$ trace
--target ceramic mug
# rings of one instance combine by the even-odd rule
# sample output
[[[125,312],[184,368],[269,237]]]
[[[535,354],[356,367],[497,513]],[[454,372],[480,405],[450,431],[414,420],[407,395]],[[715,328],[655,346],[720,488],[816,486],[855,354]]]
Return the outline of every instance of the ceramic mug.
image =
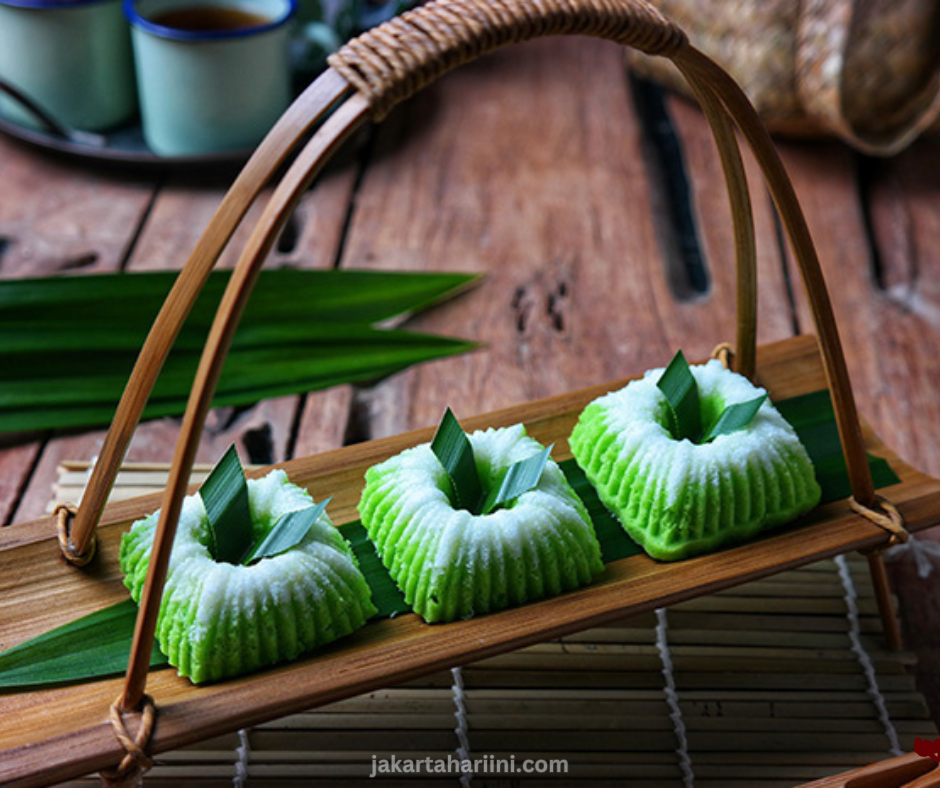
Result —
[[[124,12],[131,24],[144,138],[151,149],[162,156],[181,156],[250,148],[259,142],[291,102],[292,92],[288,51],[291,23],[296,11],[296,0],[201,0],[195,4],[190,0],[124,0]]]
[[[128,120],[136,110],[133,64],[127,23],[122,14],[120,0],[0,0],[0,78],[31,99],[60,123],[76,129],[102,130]],[[0,113],[12,122],[39,128],[45,127],[34,115],[10,97],[1,96]]]

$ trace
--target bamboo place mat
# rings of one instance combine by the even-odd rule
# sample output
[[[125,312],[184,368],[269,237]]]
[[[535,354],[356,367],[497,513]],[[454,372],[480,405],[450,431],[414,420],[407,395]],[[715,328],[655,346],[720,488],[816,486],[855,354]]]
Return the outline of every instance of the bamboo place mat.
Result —
[[[608,626],[545,643],[160,755],[144,784],[153,788],[236,786],[367,785],[436,787],[466,785],[506,788],[516,786],[665,788],[669,786],[790,786],[890,757],[893,747],[912,752],[915,738],[935,738],[938,732],[910,674],[912,654],[886,652],[865,560],[853,556],[819,563]],[[166,482],[166,466],[128,464],[115,485],[115,499],[153,492]],[[77,501],[87,477],[88,463],[67,462],[60,466],[55,501]],[[415,766],[421,774],[407,774],[405,761],[432,758],[431,769],[446,767],[465,757],[478,762],[473,780],[427,772],[427,762]],[[567,761],[567,774],[506,774],[531,759],[530,767],[551,768],[550,761]],[[210,468],[198,468],[193,480],[198,482]],[[89,779],[67,784],[87,787]]]

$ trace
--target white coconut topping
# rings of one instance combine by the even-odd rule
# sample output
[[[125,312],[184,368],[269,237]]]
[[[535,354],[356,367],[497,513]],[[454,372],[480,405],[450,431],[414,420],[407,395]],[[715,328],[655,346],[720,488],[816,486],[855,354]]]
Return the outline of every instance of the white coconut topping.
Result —
[[[193,640],[198,641],[198,634],[222,615],[240,615],[245,605],[253,607],[259,598],[268,597],[276,606],[290,602],[293,587],[302,588],[305,594],[319,599],[323,593],[320,584],[353,568],[352,560],[343,548],[337,549],[337,539],[341,540],[324,510],[301,543],[292,550],[263,559],[253,565],[245,566],[216,561],[209,551],[208,516],[199,494],[185,497],[171,555],[164,597],[170,603],[178,594],[180,601],[199,595],[198,614],[194,623]],[[253,523],[266,523],[266,530],[285,514],[314,505],[314,501],[307,491],[291,483],[283,470],[274,470],[264,478],[247,480],[250,513]],[[155,527],[160,515],[158,511],[133,526]],[[320,582],[313,582],[320,575]]]
[[[299,544],[284,552],[245,566],[216,561],[209,552],[210,532],[206,510],[198,494],[185,498],[169,564],[157,633],[164,652],[181,673],[197,682],[222,678],[295,657],[301,652],[355,631],[375,612],[366,583],[348,544],[323,511]],[[262,539],[283,515],[315,504],[308,492],[290,482],[284,470],[275,470],[262,479],[247,481],[249,508],[254,539]],[[138,599],[142,589],[159,516],[158,512],[136,523],[122,541],[121,561],[133,598]]]
[[[720,436],[708,443],[696,444],[687,439],[675,440],[662,420],[666,399],[657,384],[665,369],[659,368],[646,372],[643,378],[631,382],[624,388],[604,396],[594,402],[604,410],[604,422],[617,436],[621,459],[638,453],[642,457],[668,458],[669,472],[665,482],[667,501],[673,505],[694,474],[703,482],[715,481],[726,468],[744,474],[750,457],[766,465],[783,447],[799,443],[795,431],[773,406],[769,399],[764,401],[748,428]],[[700,398],[719,397],[726,406],[751,400],[766,393],[766,389],[754,385],[743,376],[725,369],[719,361],[713,359],[703,365],[689,366],[696,381]]]
[[[370,470],[361,510],[364,523],[384,562],[416,610],[428,618],[427,604],[441,607],[427,620],[448,620],[473,614],[474,601],[505,607],[507,599],[519,601],[543,595],[543,588],[572,587],[600,571],[600,551],[587,510],[570,487],[558,465],[549,458],[537,486],[519,496],[507,506],[487,514],[476,515],[465,509],[456,509],[449,498],[450,484],[447,474],[428,443],[407,450]],[[498,484],[506,467],[537,454],[544,447],[526,435],[522,424],[507,428],[478,431],[468,435],[484,490]],[[550,579],[538,579],[546,572]]]
[[[480,547],[496,537],[508,544],[513,558],[521,558],[524,531],[537,534],[552,532],[544,521],[549,513],[556,520],[581,520],[580,503],[571,491],[559,466],[549,458],[537,487],[519,496],[512,507],[500,509],[485,515],[474,515],[466,510],[455,510],[447,494],[448,484],[446,473],[428,443],[404,451],[375,468],[379,474],[388,474],[383,483],[397,490],[403,517],[412,518],[411,527],[418,531],[422,522],[431,522],[442,532],[433,563],[442,570],[453,565],[461,542]],[[540,451],[542,445],[526,435],[522,424],[507,428],[478,431],[468,435],[481,477],[486,485],[495,483],[501,470]],[[583,522],[585,531],[592,532],[591,524]]]

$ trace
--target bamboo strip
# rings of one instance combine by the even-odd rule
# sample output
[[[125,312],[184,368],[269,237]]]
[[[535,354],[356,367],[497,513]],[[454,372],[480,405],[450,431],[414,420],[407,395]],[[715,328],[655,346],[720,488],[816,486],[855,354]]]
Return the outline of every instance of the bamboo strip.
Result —
[[[561,706],[553,704],[516,713],[505,707],[470,713],[473,731],[523,731],[527,734],[537,730],[587,730],[591,729],[632,730],[639,728],[651,730],[673,729],[664,705],[630,706],[630,716],[624,716],[624,706],[612,704],[606,709],[593,709],[585,703]],[[753,705],[743,708],[729,703],[726,715],[718,717],[697,713],[686,704],[681,704],[688,729],[734,731],[741,730],[786,732],[816,730],[831,732],[859,731],[880,732],[881,726],[869,704],[857,702],[848,704],[845,712],[833,713],[822,704],[803,706],[789,714],[775,714],[768,705]],[[361,747],[373,752],[382,743],[382,732],[404,729],[450,731],[454,724],[452,714],[399,714],[388,712],[383,706],[380,718],[375,716],[375,709],[361,709],[346,715],[312,715],[312,719],[290,725],[257,729],[277,734],[313,733],[324,730],[352,732],[370,729],[374,734],[361,742]],[[900,732],[921,735],[929,719],[917,704],[907,706],[916,719],[900,719],[895,726]],[[221,740],[214,740],[213,747],[221,746]],[[894,716],[901,716],[897,708]]]
[[[869,764],[872,758],[857,750],[834,751],[827,753],[812,752],[787,754],[758,752],[754,753],[744,752],[700,753],[696,759],[703,765],[762,764],[768,766],[785,763],[804,763],[819,766],[823,765],[846,764],[850,766]]]
[[[735,645],[750,647],[779,647],[803,649],[842,649],[847,645],[848,637],[841,633],[770,631],[749,632],[745,630],[730,631],[708,628],[681,629],[671,641],[675,644],[700,645],[704,646]],[[646,644],[654,638],[652,631],[618,630],[597,630],[564,638],[560,642],[566,644],[582,644],[587,646],[619,643]],[[882,647],[872,640],[872,651],[878,652]],[[708,622],[703,618],[692,622],[692,626]]]
[[[737,763],[733,765],[710,764],[699,767],[703,779],[721,777],[728,779],[812,779],[819,774],[819,766],[794,760],[791,764],[759,765]],[[361,778],[365,776],[364,768],[371,767],[371,757],[368,762],[330,765],[282,763],[270,764],[262,762],[254,763],[249,767],[249,774],[256,777],[320,778],[329,777]],[[227,779],[230,786],[233,772],[232,764],[218,764],[187,768],[173,765],[157,765],[148,776],[145,785],[149,787],[161,778],[185,778],[188,786],[192,778],[208,778]],[[596,778],[613,777],[622,772],[623,763],[599,763],[595,765],[580,765],[577,770],[569,768],[569,774],[584,778]],[[674,766],[652,763],[633,763],[634,773],[664,776],[674,775]],[[415,753],[416,761],[428,756],[424,753]],[[858,753],[846,753],[847,757],[858,757]],[[441,753],[434,753],[430,757],[439,757]],[[379,784],[388,785],[384,779]],[[77,781],[67,785],[79,785]],[[423,779],[419,785],[426,785]],[[492,784],[487,780],[487,786]]]
[[[778,615],[774,616],[762,616],[758,614],[726,614],[714,616],[710,622],[698,623],[697,627],[749,631],[756,630],[782,632],[794,630],[805,632],[845,632],[844,622],[836,616],[824,617]],[[863,616],[860,622],[863,633],[876,635],[880,633],[880,624],[873,616]],[[671,609],[670,619],[672,623],[688,622],[687,611]]]
[[[532,669],[517,670],[493,669],[471,667],[464,670],[464,682],[468,687],[507,688],[529,688],[662,689],[661,676],[656,670],[636,674],[627,667],[618,671],[594,671],[586,675],[584,671],[567,672],[562,670],[540,671]],[[708,673],[690,673],[681,675],[680,688],[684,694],[696,690],[790,690],[795,691],[834,690],[866,693],[867,683],[861,674],[836,674],[816,675],[812,674],[760,672],[752,675],[739,673],[733,674],[717,671]],[[879,677],[882,693],[914,691],[914,679],[905,675]],[[448,677],[438,676],[410,682],[405,686],[418,687],[450,687]]]
[[[697,760],[702,753],[775,753],[785,760],[787,754],[800,755],[810,752],[831,753],[854,747],[856,752],[868,753],[868,762],[888,756],[883,732],[858,730],[824,731],[809,729],[802,736],[795,732],[771,730],[751,732],[716,730],[689,732],[689,741]],[[540,730],[536,757],[561,757],[568,752],[568,762],[582,764],[586,754],[600,750],[605,756],[615,751],[636,754],[639,762],[646,762],[655,753],[666,754],[669,761],[675,763],[675,738],[667,731],[645,732],[624,729],[582,731],[560,730]],[[378,738],[373,745],[359,753],[358,762],[366,761],[382,753],[394,754],[398,758],[446,757],[455,750],[445,747],[446,732],[415,731],[413,736],[387,734]],[[318,748],[349,746],[350,733],[336,734],[321,732],[316,735],[298,736],[281,741],[266,737],[258,738],[257,747],[267,753],[265,757],[277,763],[290,760],[284,753],[297,752],[296,760],[315,765],[322,761],[322,751],[306,753],[303,747],[312,740]],[[507,758],[513,754],[518,760],[526,750],[536,750],[531,738],[533,733],[498,730],[475,733],[478,753],[482,749],[499,747]],[[414,737],[427,734],[438,748],[435,754],[418,756]],[[904,732],[898,734],[909,752],[915,740],[922,732]],[[259,763],[259,750],[254,750],[252,760]],[[843,766],[853,765],[842,759]]]
[[[661,692],[635,693],[621,691],[469,690],[466,694],[476,724],[480,715],[543,713],[547,710],[576,717],[622,715],[625,702],[630,704],[631,713],[645,715],[659,714],[663,708]],[[840,693],[808,693],[807,701],[793,697],[799,693],[751,693],[745,699],[739,694],[731,701],[716,693],[696,693],[696,698],[683,700],[683,713],[692,716],[714,716],[719,715],[740,717],[771,716],[778,719],[810,717],[836,719],[843,717],[874,719],[876,715],[868,699],[855,699]],[[450,712],[454,706],[450,690],[424,690],[390,690],[380,696],[373,694],[335,703],[312,712],[292,716],[257,727],[261,728],[304,727],[310,717],[330,717],[335,714],[362,714],[373,711],[380,703],[383,715]],[[897,718],[929,719],[927,711],[919,695],[914,693],[888,700],[889,710]]]
[[[723,655],[719,649],[712,649],[710,655],[685,655],[676,648],[673,652],[673,661],[678,671],[683,674],[695,672],[707,677],[710,673],[724,673],[744,671],[782,675],[786,673],[814,673],[816,677],[852,676],[858,673],[858,663],[847,658],[842,662],[816,660],[810,656],[803,659],[791,659],[784,662],[773,662],[769,660],[756,661],[748,657]],[[591,670],[615,672],[622,671],[648,671],[657,675],[661,670],[658,656],[654,655],[634,657],[628,661],[619,656],[583,654],[542,654],[514,653],[487,660],[487,668],[510,671],[538,671],[542,672]],[[897,666],[897,673],[904,674],[903,666]],[[881,667],[895,664],[886,662]]]
[[[633,731],[673,731],[667,708],[661,702],[658,708],[631,708],[631,715],[624,715],[622,706],[613,706],[604,712],[593,713],[589,705],[560,707],[546,704],[546,709],[515,712],[505,709],[487,713],[472,710],[469,715],[474,733],[486,731],[510,731],[525,736],[535,731],[604,730]],[[385,735],[394,737],[396,731],[452,731],[454,724],[453,714],[391,713],[384,709],[380,718],[366,711],[346,714],[311,714],[308,719],[281,726],[254,730],[275,733],[273,739],[287,741],[300,732],[313,733],[322,731],[349,732],[368,730],[374,732],[361,745],[370,752],[382,744]],[[817,706],[815,715],[807,714],[795,717],[757,715],[716,717],[687,714],[683,705],[687,728],[691,731],[729,731],[772,732],[783,734],[817,731],[823,733],[861,732],[879,734],[883,733],[880,721],[866,709],[863,716],[830,717]],[[924,720],[900,720],[896,725],[900,732],[919,734],[923,732]],[[780,735],[780,741],[786,741],[786,735]]]
[[[824,720],[835,727],[840,719],[876,719],[876,713],[869,700],[843,696],[834,701],[804,702],[787,702],[789,694],[778,693],[775,698],[759,701],[682,701],[681,706],[686,718],[723,716],[740,720],[769,718],[776,720]],[[511,715],[565,715],[580,725],[582,719],[616,717],[624,715],[623,702],[588,698],[572,701],[560,701],[550,696],[540,701],[472,701],[473,727],[481,727],[488,716]],[[890,715],[899,719],[910,718],[919,726],[930,717],[920,697],[913,695],[909,701],[896,701],[887,703]],[[664,713],[661,696],[658,700],[646,702],[633,701],[630,705],[630,713],[646,718]],[[403,710],[386,701],[382,705],[382,714],[389,716],[416,714],[422,713],[413,708],[416,702],[411,702],[410,707]],[[374,703],[369,702],[356,706],[343,707],[343,711],[363,715],[374,709]],[[300,729],[308,727],[301,719],[293,726]],[[324,712],[323,717],[333,721],[332,713]],[[452,718],[447,724],[453,726]]]
[[[747,754],[735,757],[735,753],[721,753],[715,757],[735,759],[712,764],[701,761],[696,785],[741,785],[740,780],[757,780],[759,785],[773,785],[775,780],[782,780],[790,788],[795,780],[811,779],[824,770],[834,771],[833,763],[853,765],[865,763],[866,754],[861,751],[828,754],[821,753],[792,754],[786,762],[762,763],[759,757],[750,763]],[[249,765],[250,778],[263,779],[265,788],[280,784],[274,781],[279,779],[292,788],[302,780],[335,778],[342,779],[342,786],[379,784],[388,788],[400,783],[396,780],[380,779],[359,783],[371,768],[371,758],[365,762],[326,764],[286,762],[269,763],[260,760]],[[553,779],[551,785],[555,788],[564,785],[590,785],[598,788],[608,784],[607,780],[616,780],[611,785],[623,785],[623,768],[629,765],[631,774],[641,778],[655,775],[664,776],[671,775],[671,779],[660,784],[675,788],[677,775],[673,766],[653,760],[637,760],[637,754],[626,754],[630,756],[609,762],[583,763],[569,770],[569,776],[576,777],[577,782]],[[157,765],[147,778],[146,786],[153,788],[184,780],[187,786],[212,785],[230,785],[234,770],[231,764],[196,766]],[[416,758],[439,757],[443,753],[409,753]],[[559,757],[590,757],[590,753],[566,753],[558,753]],[[502,781],[489,777],[486,781],[487,786],[503,785]],[[91,781],[72,781],[66,786],[88,786]],[[630,786],[647,785],[646,780],[631,779]],[[436,784],[423,778],[419,784],[424,788]],[[288,757],[290,753],[272,753],[276,757]],[[517,777],[511,784],[517,787],[520,783]],[[525,756],[537,756],[541,753],[525,753]],[[491,753],[498,758],[506,753]],[[710,783],[718,778],[723,782]],[[415,783],[401,783],[413,787]]]
[[[687,601],[675,606],[676,611],[703,611],[725,613],[759,613],[764,616],[772,616],[779,612],[788,615],[806,613],[815,615],[828,614],[839,616],[844,615],[844,603],[842,599],[782,599],[778,598],[758,599],[719,595],[717,594]],[[872,598],[859,599],[859,612],[865,616],[877,615],[877,608]]]
[[[164,463],[124,463],[120,468],[108,500],[111,503],[157,492],[166,487],[169,470],[169,465]],[[59,503],[69,503],[77,505],[81,500],[94,463],[85,461],[67,460],[60,463],[57,469],[57,479],[52,491],[52,497],[45,507],[47,513],[52,513]],[[212,470],[213,465],[201,463],[194,465],[189,484],[201,484]],[[258,465],[245,466],[247,470],[256,470]]]
[[[690,657],[703,656],[715,656],[758,659],[773,663],[794,659],[812,658],[824,661],[854,661],[854,656],[843,649],[827,649],[818,644],[815,648],[775,647],[755,647],[731,642],[718,646],[681,643],[680,633],[670,639],[671,651]],[[522,655],[565,655],[573,657],[588,654],[601,656],[643,656],[655,653],[655,649],[645,644],[639,644],[629,641],[617,641],[601,643],[589,642],[573,642],[565,640],[560,642],[549,642],[529,647],[516,653]],[[895,660],[892,652],[885,652],[886,665],[893,666],[911,659],[911,655]],[[509,655],[484,660],[485,664],[493,664]]]

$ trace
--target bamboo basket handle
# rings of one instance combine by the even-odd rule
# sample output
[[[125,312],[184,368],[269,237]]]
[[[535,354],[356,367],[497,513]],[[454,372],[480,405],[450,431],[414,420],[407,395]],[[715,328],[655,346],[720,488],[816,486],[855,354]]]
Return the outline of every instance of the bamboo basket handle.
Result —
[[[164,498],[139,611],[123,694],[114,704],[119,711],[137,708],[144,695],[149,658],[173,541],[199,438],[231,340],[263,261],[298,200],[334,152],[369,116],[380,117],[390,108],[447,71],[501,45],[549,34],[589,34],[671,57],[684,72],[701,100],[717,138],[737,224],[744,225],[750,214],[743,168],[728,118],[732,118],[755,151],[779,207],[810,294],[855,497],[862,503],[876,505],[844,360],[822,275],[801,213],[779,159],[752,109],[729,77],[688,44],[681,31],[640,0],[439,0],[393,20],[350,43],[331,58],[331,68],[315,84],[341,75],[357,89],[317,131],[282,178],[246,244],[224,294],[202,356],[180,432]],[[753,228],[736,231],[736,248],[753,263]]]
[[[743,91],[725,71],[698,50],[689,46],[672,59],[697,93],[711,93],[731,117],[757,159],[780,216],[801,275],[817,333],[854,500],[859,508],[859,513],[874,519],[884,516],[873,486],[856,405],[828,289],[808,227],[791,182],[769,135]],[[903,533],[899,515],[894,511],[890,518]]]
[[[648,53],[668,56],[686,77],[706,113],[718,143],[733,208],[738,261],[753,254],[746,180],[725,114],[733,120],[755,154],[782,219],[807,292],[819,340],[854,497],[863,508],[879,509],[867,463],[860,424],[828,291],[806,222],[786,172],[769,136],[745,95],[728,74],[688,43],[682,31],[644,3],[627,4],[620,14],[610,12],[617,5],[611,0],[585,0],[581,9],[560,0],[548,9],[502,0],[454,0],[448,3],[432,3],[415,16],[407,14],[353,40],[328,61],[369,100],[374,117],[381,118],[394,105],[455,66],[507,42],[559,31],[603,35]],[[739,269],[739,306],[754,297],[756,275]],[[739,336],[748,333],[739,321]],[[741,344],[743,349],[753,347],[751,341]]]
[[[273,172],[281,165],[300,139],[348,89],[348,84],[335,73],[328,78],[319,80],[304,92],[274,126],[253,154],[226,195],[176,280],[150,331],[126,386],[99,454],[81,503],[71,522],[69,512],[64,514],[59,528],[61,550],[67,560],[81,567],[92,558],[94,547],[94,533],[133,435],[157,378],[179,332],[220,254]]]

